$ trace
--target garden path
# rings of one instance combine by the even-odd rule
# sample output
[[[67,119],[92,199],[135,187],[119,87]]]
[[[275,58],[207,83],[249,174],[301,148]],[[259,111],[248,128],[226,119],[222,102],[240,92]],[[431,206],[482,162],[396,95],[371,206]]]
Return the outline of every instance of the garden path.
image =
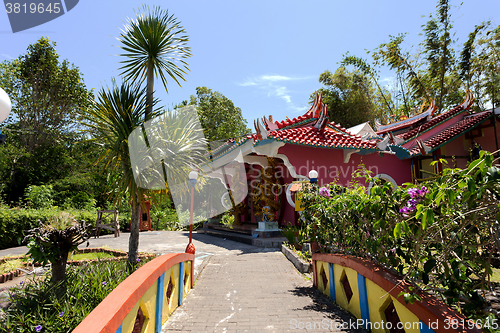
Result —
[[[164,326],[164,331],[185,332],[299,332],[307,331],[320,332],[338,331],[349,332],[364,332],[354,328],[356,321],[351,315],[330,302],[328,298],[313,288],[310,276],[300,274],[278,249],[261,248],[216,237],[194,233],[193,242],[196,248],[195,275],[199,275],[194,288],[187,296],[182,306],[178,308]],[[139,251],[159,254],[184,252],[188,239],[188,232],[151,231],[140,233]],[[108,235],[90,239],[89,247],[99,247],[104,246],[114,249],[127,251],[128,247],[129,233],[123,233],[118,238]],[[0,256],[25,254],[28,250],[24,247],[0,250]]]

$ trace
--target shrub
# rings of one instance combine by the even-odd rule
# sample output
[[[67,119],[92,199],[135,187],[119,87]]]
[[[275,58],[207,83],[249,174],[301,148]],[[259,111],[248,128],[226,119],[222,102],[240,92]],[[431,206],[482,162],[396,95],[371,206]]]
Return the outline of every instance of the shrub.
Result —
[[[68,268],[67,275],[67,294],[59,299],[54,296],[54,288],[50,281],[50,274],[41,279],[39,277],[26,281],[23,286],[11,289],[11,305],[0,318],[0,333],[8,333],[34,332],[37,326],[42,327],[41,332],[70,332],[120,283],[128,276],[126,272],[126,262],[115,261],[109,262],[100,261],[82,266],[73,266]],[[138,265],[142,265],[151,259],[142,260]]]
[[[69,253],[78,248],[76,247],[89,239],[89,229],[84,221],[77,222],[73,216],[65,212],[61,212],[56,216],[52,218],[45,224],[43,224],[39,227],[28,230],[25,238],[28,242],[29,254],[35,263],[40,263],[45,265],[50,261],[52,272],[52,282],[55,286],[57,296],[61,296],[65,293],[66,289],[65,279],[66,275],[66,267]]]
[[[39,209],[10,208],[4,205],[0,205],[0,249],[2,249],[19,246],[23,244],[22,242],[25,236],[24,231],[40,226],[39,223],[47,223],[48,220],[58,215],[62,210],[56,207]],[[95,211],[78,210],[74,209],[64,210],[74,216],[78,220],[83,220],[93,227],[95,227],[97,216]],[[119,221],[120,229],[125,230],[128,226],[130,222],[130,215],[119,213]],[[106,230],[102,230],[101,234],[108,234],[113,232]],[[107,218],[105,223],[110,223],[112,218]]]
[[[383,184],[361,171],[353,175],[353,179],[364,177],[375,184],[368,193],[363,186],[356,185],[348,189],[342,194],[336,194],[331,185],[329,197],[324,192],[320,195],[316,186],[304,189],[305,218],[310,222],[310,231],[313,239],[319,242],[324,251],[346,253],[372,260],[392,269],[423,290],[433,292],[444,300],[447,304],[455,307],[472,318],[486,320],[485,316],[493,317],[486,305],[483,291],[492,287],[489,281],[492,254],[499,249],[499,230],[500,169],[493,165],[493,157],[490,153],[482,152],[481,158],[471,163],[467,169],[445,169],[440,177],[423,185],[406,184],[393,190],[388,183]],[[404,298],[408,303],[418,300],[417,294],[405,294]]]
[[[53,197],[53,190],[52,185],[41,185],[39,186],[33,185],[28,186],[25,192],[25,196],[29,207],[35,209],[44,208],[52,207],[54,202]]]

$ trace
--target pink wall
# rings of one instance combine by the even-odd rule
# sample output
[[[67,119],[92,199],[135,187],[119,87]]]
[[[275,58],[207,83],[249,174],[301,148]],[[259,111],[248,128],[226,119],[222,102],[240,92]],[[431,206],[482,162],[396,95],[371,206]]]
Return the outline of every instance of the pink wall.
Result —
[[[318,148],[289,144],[287,144],[279,149],[278,153],[286,155],[291,163],[295,168],[297,174],[308,177],[309,170],[315,169],[318,173],[318,183],[320,186],[328,184],[337,178],[340,185],[347,186],[351,180],[351,176],[360,164],[364,164],[367,169],[373,172],[372,175],[381,174],[386,174],[392,177],[398,185],[407,182],[411,182],[411,162],[409,159],[405,160],[401,160],[394,155],[374,153],[362,156],[357,154],[352,154],[348,163],[344,163],[344,154],[342,149],[334,149]],[[287,202],[284,217],[284,221],[295,221],[295,211]],[[282,175],[285,183],[290,183],[294,180],[286,169],[285,169]],[[367,186],[361,178],[360,181],[362,185]]]
[[[470,138],[466,140],[466,133],[449,142],[441,148],[441,154],[448,156],[469,156],[469,148],[472,147]],[[480,145],[482,149],[490,152],[494,152],[497,150],[495,140],[494,126],[482,129],[480,136],[477,136],[477,130],[471,130],[474,134],[474,140]],[[456,167],[461,168],[466,168],[468,160],[464,159],[456,159]],[[500,146],[500,121],[497,121],[497,137]],[[452,159],[447,159],[449,167],[453,167]],[[487,120],[483,124],[490,122]],[[471,131],[467,132],[471,134]]]
[[[328,184],[337,178],[340,185],[346,186],[351,179],[351,175],[357,168],[360,164],[364,164],[367,169],[373,172],[373,175],[382,173],[391,176],[399,184],[406,182],[411,181],[411,160],[400,160],[394,155],[374,153],[364,156],[356,154],[351,155],[348,163],[344,163],[344,155],[342,149],[336,149],[316,148],[289,144],[287,144],[279,149],[279,153],[286,155],[298,174],[308,177],[309,170],[315,169],[318,173],[318,185]]]

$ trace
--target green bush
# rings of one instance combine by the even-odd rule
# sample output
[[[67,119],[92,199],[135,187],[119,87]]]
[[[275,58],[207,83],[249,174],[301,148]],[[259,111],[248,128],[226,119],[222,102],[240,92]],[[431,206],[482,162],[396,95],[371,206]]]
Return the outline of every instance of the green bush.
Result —
[[[52,207],[54,202],[53,197],[53,189],[52,185],[41,185],[37,186],[35,185],[31,185],[26,189],[25,194],[26,200],[29,207],[35,209],[44,208]]]
[[[33,279],[19,287],[10,290],[12,304],[0,318],[0,333],[8,333],[35,332],[38,326],[41,332],[71,332],[102,300],[128,276],[126,272],[126,262],[120,261],[109,262],[100,261],[86,265],[69,267],[67,273],[67,292],[61,299],[54,296],[54,287],[50,282],[50,273],[42,279]],[[149,259],[141,260],[140,265],[146,263]]]
[[[493,162],[493,155],[482,151],[481,158],[471,163],[467,169],[444,169],[441,176],[426,182],[425,186],[409,184],[393,189],[389,183],[382,184],[364,172],[353,175],[353,179],[365,178],[375,184],[369,192],[361,185],[353,185],[343,193],[336,193],[334,186],[320,188],[314,187],[306,188],[303,201],[306,208],[303,215],[310,224],[310,238],[321,245],[323,251],[349,254],[375,261],[399,273],[401,277],[424,291],[432,292],[449,305],[456,308],[471,318],[485,320],[493,316],[484,298],[484,292],[494,287],[490,282],[492,254],[498,253],[500,229],[500,169]],[[405,302],[413,302],[420,299],[413,293],[403,294]]]
[[[42,223],[47,223],[49,219],[54,218],[63,211],[56,207],[40,209],[8,208],[6,205],[0,205],[0,249],[3,249],[23,245],[24,231],[35,228],[39,226],[39,221]],[[92,211],[72,209],[64,210],[74,216],[78,221],[83,220],[95,228],[97,216],[96,211]],[[126,230],[129,224],[130,216],[126,214],[119,214],[119,220],[120,230]],[[108,234],[113,232],[106,230],[102,230],[100,234]],[[111,218],[107,218],[106,221],[111,222]]]

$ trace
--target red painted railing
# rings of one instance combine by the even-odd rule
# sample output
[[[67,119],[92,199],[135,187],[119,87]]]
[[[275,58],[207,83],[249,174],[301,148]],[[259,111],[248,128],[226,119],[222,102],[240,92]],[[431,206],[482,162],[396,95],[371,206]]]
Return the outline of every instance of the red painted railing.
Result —
[[[159,277],[176,264],[183,262],[191,261],[191,276],[193,278],[194,254],[179,253],[181,254],[166,254],[156,258],[147,263],[131,275],[114,289],[75,329],[72,333],[114,333],[121,330],[122,322],[132,309],[151,286],[158,281]],[[193,284],[193,279],[191,278],[191,288]]]
[[[385,268],[368,260],[348,255],[315,253],[312,258],[313,260],[313,282],[315,287],[318,288],[318,275],[316,262],[324,262],[338,265],[352,269],[365,278],[370,280],[396,299],[401,300],[399,296],[401,292],[409,292],[411,285]],[[435,322],[439,323],[434,330],[436,333],[445,332],[485,332],[478,327],[470,327],[468,319],[463,315],[458,313],[436,298],[424,292],[417,291],[417,293],[422,299],[422,301],[417,301],[412,304],[403,302],[399,302],[417,317],[424,322]],[[459,328],[453,329],[449,324],[454,322],[458,323]]]

